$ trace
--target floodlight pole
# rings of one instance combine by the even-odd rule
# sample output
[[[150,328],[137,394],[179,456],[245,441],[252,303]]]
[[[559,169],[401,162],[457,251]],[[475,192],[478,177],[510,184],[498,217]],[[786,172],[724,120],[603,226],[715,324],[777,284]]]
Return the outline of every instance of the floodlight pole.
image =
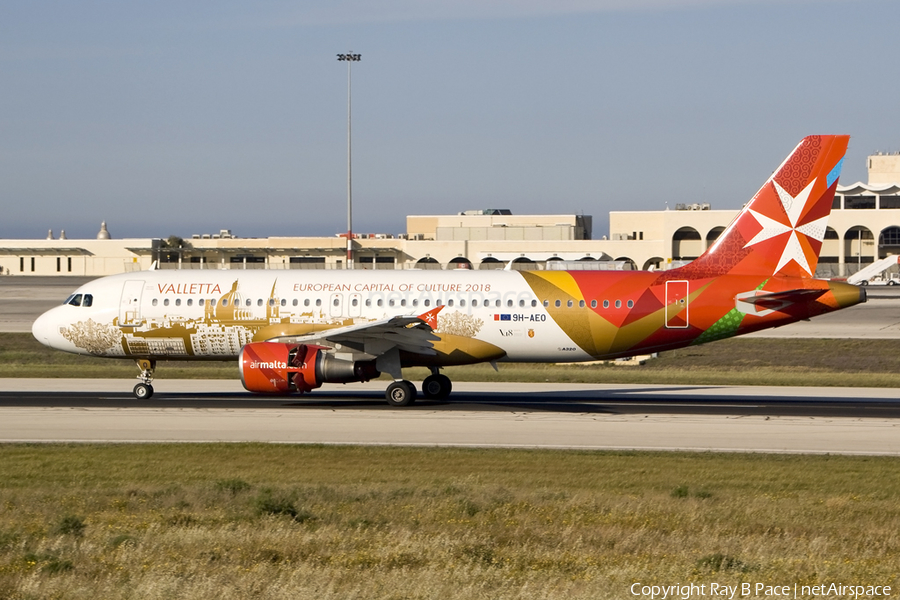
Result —
[[[348,216],[347,247],[347,259],[346,269],[353,269],[352,240],[352,173],[351,150],[351,66],[353,62],[357,62],[361,60],[361,54],[348,53],[346,54],[337,54],[338,61],[345,61],[348,65],[348,99],[347,122],[347,194]]]

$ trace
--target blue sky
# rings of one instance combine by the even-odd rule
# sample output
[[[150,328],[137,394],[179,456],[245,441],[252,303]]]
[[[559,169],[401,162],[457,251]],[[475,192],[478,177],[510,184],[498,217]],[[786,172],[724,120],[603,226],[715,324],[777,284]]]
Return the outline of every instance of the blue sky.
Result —
[[[190,2],[0,2],[0,237],[33,238],[64,228],[69,237],[93,237],[104,219],[114,237],[186,236],[229,228],[240,236],[329,235],[346,229],[346,65],[335,60],[337,52],[361,52],[363,61],[353,66],[353,167],[355,232],[404,232],[406,214],[446,214],[474,208],[503,207],[518,213],[583,213],[595,216],[595,238],[607,233],[610,210],[655,210],[680,202],[710,202],[714,208],[740,208],[805,134],[849,133],[852,137],[841,183],[866,180],[865,157],[875,151],[900,151],[900,82],[895,68],[900,7],[896,1],[784,0],[777,1],[701,0],[418,1]]]

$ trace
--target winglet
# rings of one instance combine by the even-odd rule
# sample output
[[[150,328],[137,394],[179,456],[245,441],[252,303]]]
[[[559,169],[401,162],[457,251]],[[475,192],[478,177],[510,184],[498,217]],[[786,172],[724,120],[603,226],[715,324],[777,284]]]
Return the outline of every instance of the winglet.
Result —
[[[437,328],[438,314],[444,307],[442,304],[418,316],[419,319],[427,325],[433,330]]]

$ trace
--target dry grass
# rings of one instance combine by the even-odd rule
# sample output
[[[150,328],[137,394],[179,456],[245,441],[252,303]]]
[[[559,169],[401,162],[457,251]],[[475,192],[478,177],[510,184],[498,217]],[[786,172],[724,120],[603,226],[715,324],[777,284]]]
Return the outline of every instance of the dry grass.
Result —
[[[516,598],[627,598],[632,581],[663,584],[753,581],[780,584],[833,582],[900,586],[900,480],[896,458],[585,452],[246,445],[0,445],[0,598],[125,598],[146,599],[317,598],[435,599]]]

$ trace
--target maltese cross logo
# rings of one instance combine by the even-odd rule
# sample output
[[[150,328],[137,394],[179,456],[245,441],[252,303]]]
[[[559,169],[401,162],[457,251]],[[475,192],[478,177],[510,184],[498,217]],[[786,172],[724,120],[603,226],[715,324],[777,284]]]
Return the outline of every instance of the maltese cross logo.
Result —
[[[773,179],[772,183],[787,216],[789,225],[754,210],[748,210],[763,229],[744,246],[748,247],[787,234],[787,238],[776,268],[775,274],[792,260],[812,277],[812,273],[807,257],[807,250],[815,256],[816,252],[811,246],[810,239],[815,240],[821,244],[825,236],[827,216],[815,220],[804,222],[801,217],[816,180],[812,181],[794,198]],[[774,215],[782,219],[784,215]]]

